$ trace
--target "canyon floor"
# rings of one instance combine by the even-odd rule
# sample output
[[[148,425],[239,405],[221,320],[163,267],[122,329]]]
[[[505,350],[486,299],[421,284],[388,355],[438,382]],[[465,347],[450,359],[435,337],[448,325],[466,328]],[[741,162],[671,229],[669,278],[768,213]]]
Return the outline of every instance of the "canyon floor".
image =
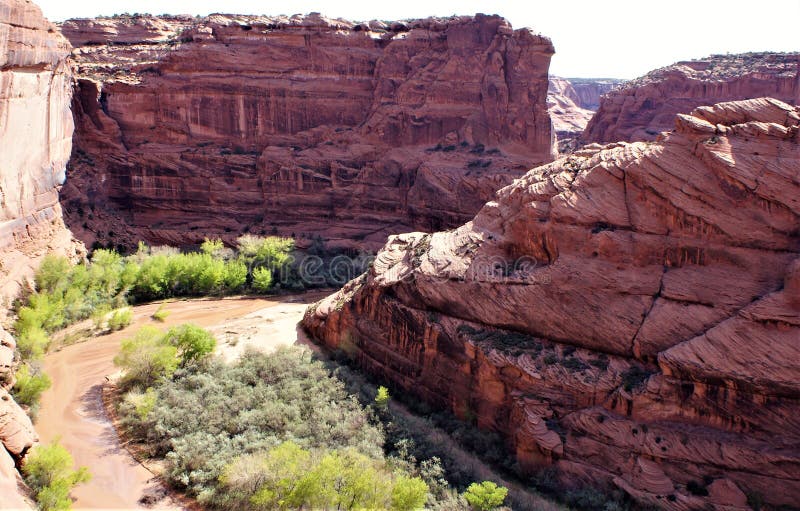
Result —
[[[182,509],[180,505],[169,498],[163,499],[156,507],[145,506],[139,502],[143,496],[161,493],[158,481],[149,470],[134,460],[121,443],[102,403],[102,388],[108,377],[117,373],[112,359],[118,353],[121,341],[143,326],[152,325],[165,328],[187,322],[195,323],[212,331],[218,339],[218,353],[227,359],[234,358],[248,346],[266,350],[305,339],[297,325],[307,305],[325,296],[329,292],[312,292],[307,294],[264,298],[237,298],[188,300],[157,303],[133,307],[133,323],[122,331],[95,337],[87,334],[89,323],[74,326],[61,336],[72,343],[47,355],[43,369],[58,383],[44,394],[36,426],[42,442],[49,442],[56,438],[72,453],[78,465],[89,467],[93,477],[89,483],[77,487],[73,492],[75,509]],[[170,314],[163,323],[154,321],[151,316],[162,305]]]

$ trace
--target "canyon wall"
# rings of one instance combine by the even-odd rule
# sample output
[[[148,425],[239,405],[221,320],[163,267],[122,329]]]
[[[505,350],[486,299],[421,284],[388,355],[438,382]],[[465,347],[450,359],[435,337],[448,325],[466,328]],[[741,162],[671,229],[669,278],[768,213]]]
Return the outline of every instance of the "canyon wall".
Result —
[[[800,53],[769,53],[765,52],[727,55],[714,55],[704,59],[680,62],[651,72],[608,93],[601,99],[599,108],[580,138],[580,144],[654,140],[660,132],[673,129],[673,117],[679,113],[688,113],[696,107],[720,102],[765,97],[772,97],[793,105],[800,104]]]
[[[76,122],[75,144],[62,199],[70,227],[84,242],[130,246],[140,240],[177,245],[195,243],[212,234],[230,240],[246,232],[325,238],[333,244],[380,247],[387,234],[410,229],[433,230],[457,225],[471,218],[493,194],[536,162],[552,161],[555,147],[546,102],[548,66],[554,48],[549,40],[526,29],[515,30],[501,17],[482,15],[388,23],[354,23],[313,14],[305,17],[265,17],[214,15],[206,18],[142,17],[66,21],[61,28],[73,45],[78,82],[73,106]]]
[[[0,320],[4,320],[13,300],[22,289],[30,286],[29,280],[42,257],[50,251],[74,257],[80,252],[63,223],[57,189],[64,182],[65,166],[70,155],[73,124],[70,108],[71,90],[71,73],[66,61],[71,46],[58,32],[57,28],[44,19],[38,7],[26,0],[3,0],[0,4],[0,302]],[[0,508],[27,508],[26,500],[19,491],[19,479],[14,463],[37,439],[28,416],[13,400],[8,392],[13,384],[16,364],[14,339],[0,327],[0,496]]]
[[[582,134],[595,112],[599,107],[600,97],[623,83],[621,80],[603,79],[564,78],[551,76],[549,80],[549,85],[547,102],[555,133],[558,139],[560,153],[572,152],[576,147],[576,139]]]
[[[328,348],[348,354],[360,366],[401,393],[413,395],[504,435],[524,472],[554,465],[568,484],[585,483],[621,489],[643,503],[671,510],[746,510],[748,497],[777,506],[800,503],[800,154],[800,109],[768,98],[701,107],[675,118],[676,130],[656,141],[593,146],[534,170],[501,191],[471,222],[447,232],[392,235],[370,271],[308,310],[302,325]]]

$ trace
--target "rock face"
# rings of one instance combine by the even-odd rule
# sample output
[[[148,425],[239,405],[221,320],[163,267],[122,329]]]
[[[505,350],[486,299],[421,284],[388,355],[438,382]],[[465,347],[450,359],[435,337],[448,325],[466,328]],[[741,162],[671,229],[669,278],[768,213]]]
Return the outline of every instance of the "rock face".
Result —
[[[142,239],[152,243],[189,244],[213,234],[232,239],[244,232],[319,235],[327,239],[381,245],[386,234],[404,229],[436,229],[457,225],[472,217],[492,194],[535,163],[553,160],[554,146],[546,103],[547,75],[553,48],[549,40],[526,29],[514,31],[503,18],[482,15],[392,23],[372,22],[359,24],[312,15],[305,17],[246,17],[214,15],[207,18],[147,17],[67,21],[61,28],[73,44],[78,82],[74,103],[76,129],[74,150],[62,199],[71,229],[87,243],[130,244]]]
[[[73,121],[70,109],[71,93],[71,73],[66,61],[71,46],[42,15],[37,6],[26,0],[3,0],[0,5],[0,320],[4,319],[13,299],[30,278],[42,257],[49,251],[75,257],[80,250],[63,223],[57,188],[64,182],[65,166],[70,156]],[[37,439],[30,420],[9,394],[16,365],[14,339],[0,327],[0,496],[0,508],[21,509],[28,501],[18,492],[19,478],[13,465]]]
[[[0,3],[0,170],[0,291],[2,317],[24,282],[33,272],[41,256],[48,251],[74,254],[76,248],[72,243],[70,234],[64,227],[58,197],[58,187],[63,183],[65,166],[70,156],[73,122],[70,110],[71,76],[66,60],[71,47],[54,26],[44,19],[39,9],[31,1],[11,0]]]
[[[765,97],[777,98],[789,104],[800,104],[800,53],[748,53],[735,55],[715,55],[699,60],[681,62],[653,71],[642,77],[628,82],[602,98],[598,111],[589,123],[580,139],[581,144],[654,140],[660,132],[671,130],[674,116],[679,113],[688,113],[696,107],[720,102]]]
[[[576,148],[575,140],[581,135],[598,107],[602,95],[622,84],[622,80],[604,79],[598,79],[564,78],[551,76],[549,80],[548,99],[548,106],[558,140],[560,153],[570,152]]]
[[[591,147],[536,169],[499,192],[472,221],[455,230],[433,234],[413,233],[391,237],[369,272],[308,310],[302,324],[327,347],[346,351],[359,365],[398,388],[504,434],[524,470],[554,464],[565,479],[619,487],[640,501],[666,509],[747,509],[745,494],[757,495],[776,506],[800,502],[800,168],[800,109],[769,98],[704,106],[676,119],[677,130],[656,141]]]

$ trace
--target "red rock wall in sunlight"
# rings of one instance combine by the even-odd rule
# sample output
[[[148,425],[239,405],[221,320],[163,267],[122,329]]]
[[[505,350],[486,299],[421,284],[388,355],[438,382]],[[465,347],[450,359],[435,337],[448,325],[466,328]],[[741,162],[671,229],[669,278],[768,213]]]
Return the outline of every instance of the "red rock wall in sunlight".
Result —
[[[532,165],[553,159],[553,140],[546,103],[547,74],[553,47],[548,39],[525,30],[513,30],[503,18],[482,15],[390,23],[374,22],[359,24],[312,15],[305,17],[248,17],[215,15],[207,18],[147,17],[65,21],[61,29],[72,42],[78,83],[74,106],[76,123],[75,146],[62,199],[71,228],[87,243],[133,244],[140,239],[153,243],[186,244],[212,234],[232,238],[246,232],[320,236],[337,244],[381,246],[387,234],[411,228],[434,229],[457,225],[471,217],[499,189]]]

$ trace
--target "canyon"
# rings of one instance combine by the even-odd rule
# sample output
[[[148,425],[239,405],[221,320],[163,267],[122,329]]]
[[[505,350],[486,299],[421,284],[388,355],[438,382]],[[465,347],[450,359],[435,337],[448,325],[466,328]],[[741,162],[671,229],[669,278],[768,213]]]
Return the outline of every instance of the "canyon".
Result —
[[[132,247],[139,241],[182,246],[216,235],[229,242],[244,232],[291,235],[302,241],[321,237],[334,246],[378,249],[388,233],[417,229],[434,230],[456,226],[471,218],[496,191],[533,166],[555,158],[554,140],[546,102],[549,60],[554,51],[551,41],[526,29],[515,30],[501,17],[480,15],[395,22],[358,23],[311,14],[307,16],[275,17],[213,15],[205,18],[140,16],[66,21],[60,28],[75,48],[73,56],[77,82],[73,105],[76,126],[73,153],[61,199],[70,229],[88,245]]]
[[[579,144],[655,140],[660,133],[672,130],[674,116],[680,113],[687,114],[695,108],[720,102],[765,97],[772,97],[790,104],[800,104],[800,53],[756,53],[713,55],[703,59],[684,61],[658,69],[608,92],[601,100],[596,112],[579,139]]]
[[[369,271],[306,310],[301,326],[317,341],[393,388],[503,436],[526,476],[554,468],[565,484],[620,490],[642,504],[672,510],[744,511],[760,500],[776,508],[800,503],[800,128],[800,55],[755,52],[680,62],[631,81],[550,77],[551,39],[485,14],[388,22],[355,22],[321,16],[118,16],[50,24],[30,0],[0,0],[0,320],[8,327],[13,300],[34,287],[31,276],[47,252],[83,260],[87,246],[131,249],[140,241],[186,248],[214,236],[231,243],[243,233],[291,235],[303,249],[318,239],[339,250],[381,250]],[[10,395],[19,358],[12,335],[0,327],[0,508],[30,507],[16,469],[38,437],[29,417]],[[77,348],[52,358],[55,387],[47,397],[50,403],[80,399],[76,377],[60,360],[81,360]],[[105,339],[103,364],[90,375],[94,386],[109,371],[116,338]],[[102,473],[87,502],[102,504],[102,491],[115,483]],[[67,439],[76,450],[87,438],[78,419]],[[58,416],[45,414],[47,439],[58,436]]]
[[[588,146],[551,164],[536,168],[504,189],[469,222],[454,230],[430,234],[419,232],[391,236],[369,272],[309,309],[302,325],[330,349],[340,351],[399,393],[412,395],[504,435],[524,472],[554,466],[567,484],[587,483],[620,489],[640,502],[671,510],[750,510],[748,499],[761,499],[771,506],[793,506],[800,500],[800,364],[800,180],[800,108],[764,98],[702,107],[675,117],[675,130],[655,141]]]
[[[623,80],[606,79],[563,78],[551,75],[549,82],[548,97],[548,107],[559,146],[559,153],[570,152],[577,148],[577,140],[582,134],[595,112],[599,108],[601,96],[623,84]]]

